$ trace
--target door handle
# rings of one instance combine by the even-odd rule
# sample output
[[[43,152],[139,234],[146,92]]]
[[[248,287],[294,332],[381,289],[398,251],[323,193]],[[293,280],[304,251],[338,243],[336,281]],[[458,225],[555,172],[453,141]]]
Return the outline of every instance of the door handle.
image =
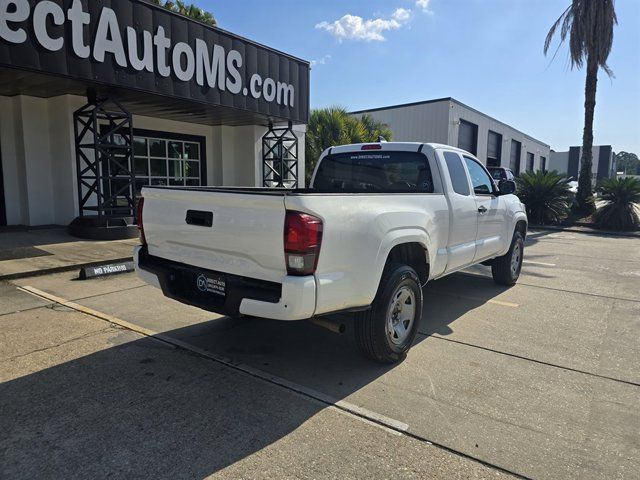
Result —
[[[188,224],[196,226],[207,227],[212,227],[213,213],[208,211],[187,210],[185,221]]]
[[[482,205],[478,208],[478,212],[482,215],[486,213],[487,212],[487,208],[484,206]]]

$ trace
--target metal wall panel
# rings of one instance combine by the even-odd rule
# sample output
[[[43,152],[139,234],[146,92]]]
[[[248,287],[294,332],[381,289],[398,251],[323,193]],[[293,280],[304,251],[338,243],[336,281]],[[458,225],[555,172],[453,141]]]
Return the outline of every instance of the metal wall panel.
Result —
[[[569,157],[567,171],[568,176],[573,178],[573,180],[577,181],[579,177],[580,162],[581,152],[581,147],[570,147],[569,153]]]
[[[507,167],[513,154],[519,158],[513,160],[519,166],[522,161],[523,165],[525,152],[530,152],[535,154],[535,165],[539,164],[540,157],[550,158],[550,146],[508,125],[463,104],[452,98],[445,98],[435,100],[352,112],[357,118],[367,113],[377,120],[387,124],[394,133],[393,140],[400,141],[431,142],[458,146],[460,125],[464,125],[463,121],[478,125],[476,155],[480,161],[486,164],[487,158],[489,131],[502,136],[499,160],[499,165]],[[514,145],[514,150],[512,155],[512,145]]]
[[[354,116],[360,117],[367,112],[371,117],[388,125],[392,131],[394,141],[418,142],[448,143],[449,107],[449,100],[444,100],[407,106],[403,106],[359,112],[353,112]]]
[[[594,148],[594,151],[598,152],[597,158],[594,154],[594,164],[597,160],[597,179],[599,180],[604,178],[608,178],[610,175],[612,159],[612,146],[601,146]]]
[[[467,121],[478,125],[478,135],[477,156],[480,161],[487,164],[488,136],[489,131],[502,135],[502,144],[500,165],[505,167],[509,165],[512,154],[511,152],[512,140],[521,143],[521,148],[519,161],[524,160],[526,151],[533,153],[535,158],[534,168],[538,168],[540,156],[548,158],[550,153],[550,146],[512,127],[466,105],[452,98],[450,144],[456,145],[458,136],[456,123],[461,120]]]

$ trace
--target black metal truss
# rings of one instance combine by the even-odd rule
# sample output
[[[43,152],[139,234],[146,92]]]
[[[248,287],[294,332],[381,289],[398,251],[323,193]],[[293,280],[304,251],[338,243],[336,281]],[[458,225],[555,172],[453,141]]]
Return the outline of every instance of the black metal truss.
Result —
[[[97,216],[99,221],[107,223],[111,218],[135,217],[135,175],[133,167],[133,134],[132,115],[117,101],[111,98],[98,100],[90,98],[88,104],[74,112],[74,126],[79,207],[80,217],[89,216]]]
[[[298,188],[298,139],[292,129],[292,124],[290,121],[286,127],[274,127],[270,124],[269,129],[262,139],[263,161],[263,186],[274,188]]]

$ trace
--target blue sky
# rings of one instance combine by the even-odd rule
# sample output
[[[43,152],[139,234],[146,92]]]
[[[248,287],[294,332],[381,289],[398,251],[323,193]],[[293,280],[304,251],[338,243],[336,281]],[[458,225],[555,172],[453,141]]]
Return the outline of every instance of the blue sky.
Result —
[[[311,81],[311,107],[341,105],[354,110],[450,96],[522,130],[560,150],[581,144],[583,123],[584,71],[570,70],[566,48],[562,48],[553,62],[542,54],[543,41],[550,26],[570,0],[277,0],[195,0],[197,4],[213,12],[222,28],[313,62]],[[601,71],[599,78],[594,134],[596,144],[612,144],[615,151],[632,151],[640,155],[640,0],[616,0],[618,22],[609,64],[617,77],[611,80]]]

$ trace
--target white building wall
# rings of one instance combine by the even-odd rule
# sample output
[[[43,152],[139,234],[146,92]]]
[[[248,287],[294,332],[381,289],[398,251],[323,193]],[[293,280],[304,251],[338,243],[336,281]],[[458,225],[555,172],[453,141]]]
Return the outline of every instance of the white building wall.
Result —
[[[0,97],[0,143],[3,171],[7,224],[12,225],[42,225],[53,224],[66,225],[79,214],[77,191],[73,112],[85,104],[87,99],[77,96],[66,95],[49,99],[24,96],[10,97]],[[134,128],[181,134],[203,136],[206,140],[207,184],[217,186],[262,186],[262,137],[267,130],[264,126],[244,126],[238,127],[201,125],[158,118],[133,115]],[[299,177],[302,187],[304,180],[304,137],[307,126],[295,126],[294,130],[299,139]]]
[[[12,224],[44,225],[53,223],[55,207],[49,128],[48,105],[46,100],[32,97],[17,96],[10,98],[3,98],[0,127],[2,131],[1,142],[7,223]]]
[[[75,105],[71,96],[66,95],[50,99],[48,103],[49,134],[49,144],[52,178],[54,205],[53,219],[52,223],[60,225],[68,224],[71,220],[77,216],[77,191],[74,134],[73,122],[68,120],[72,117]]]
[[[28,224],[28,208],[26,178],[24,160],[23,142],[19,141],[22,137],[22,131],[21,126],[16,124],[15,114],[16,110],[16,98],[0,97],[0,143],[3,168],[4,187],[7,222],[10,225]]]

